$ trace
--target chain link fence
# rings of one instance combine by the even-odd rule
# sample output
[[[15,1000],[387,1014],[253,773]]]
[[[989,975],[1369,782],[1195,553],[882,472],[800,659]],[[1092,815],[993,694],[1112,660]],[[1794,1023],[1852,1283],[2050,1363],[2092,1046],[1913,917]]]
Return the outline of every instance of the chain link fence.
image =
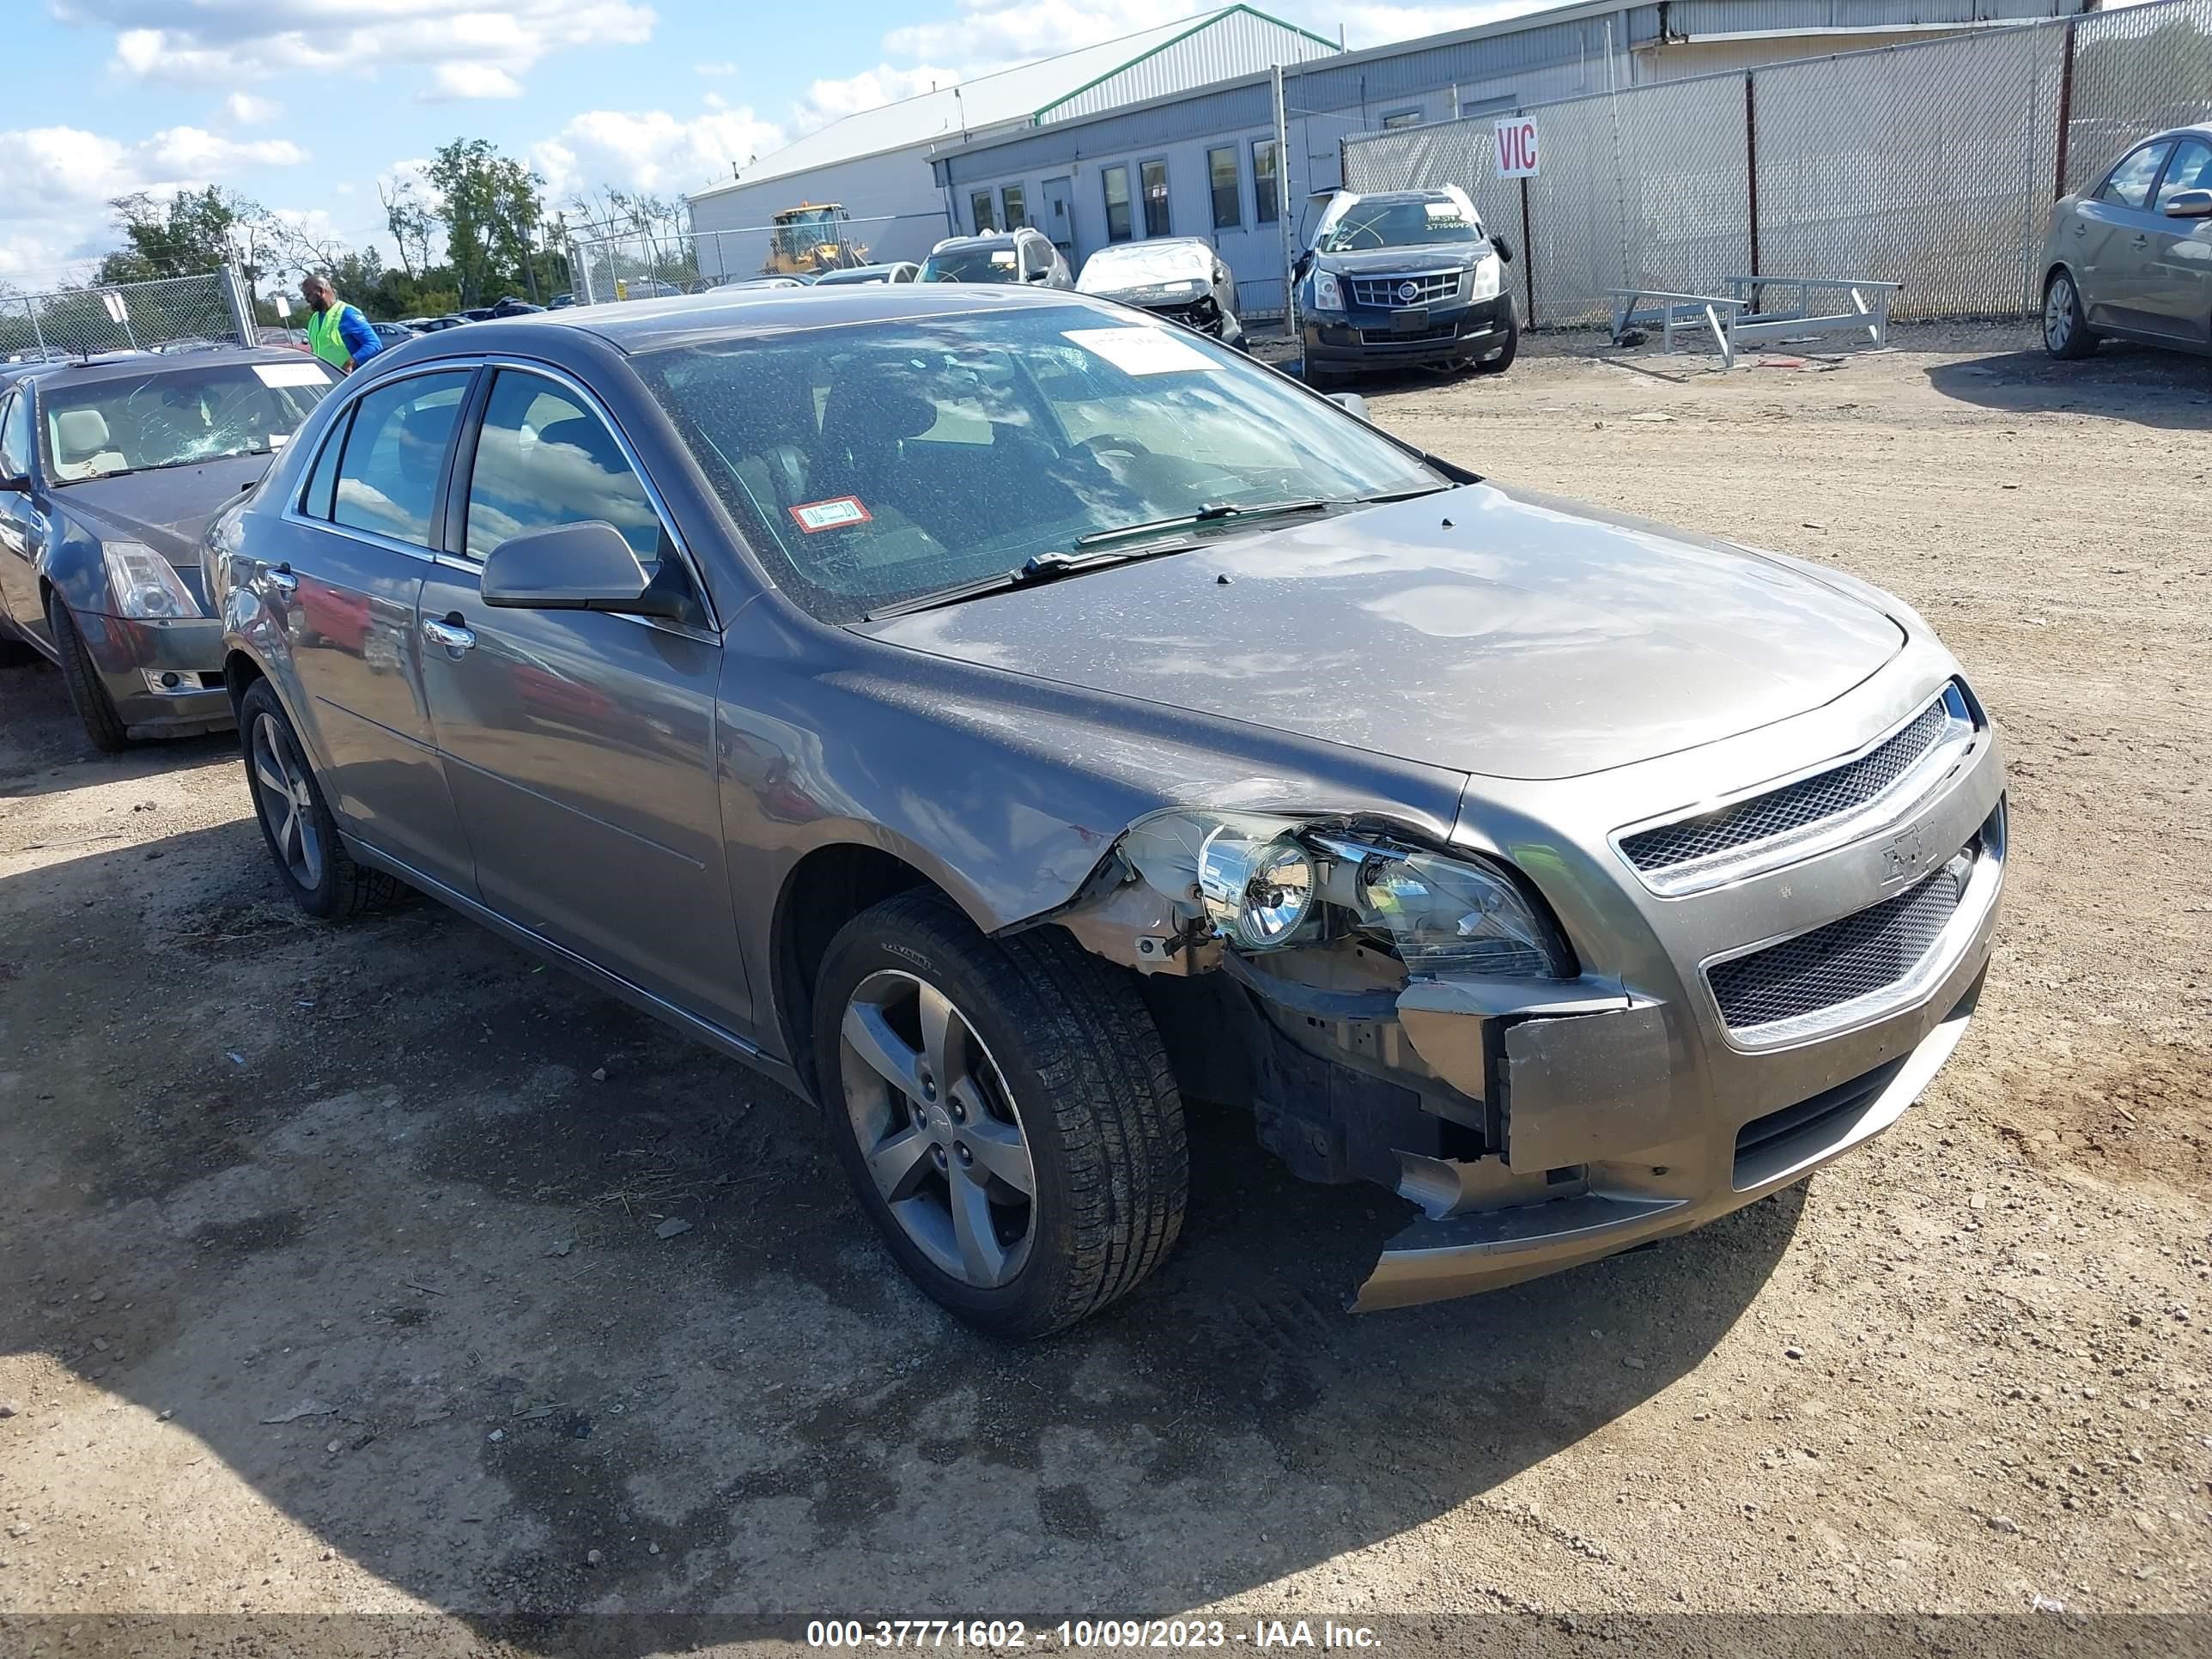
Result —
[[[1468,191],[1486,224],[1514,241],[1524,313],[1535,327],[1593,325],[1610,320],[1608,289],[1644,288],[1720,295],[1729,276],[1854,277],[1901,282],[1893,316],[2020,315],[2040,305],[2040,255],[2051,205],[2059,194],[2090,186],[2133,141],[2153,130],[2212,118],[2212,0],[2160,0],[2160,3],[1645,86],[1525,108],[1539,123],[1542,171],[1525,185],[1495,178],[1493,115],[1348,139],[1344,146],[1345,186],[1364,191],[1456,185]]]
[[[658,234],[636,232],[574,241],[569,252],[578,303],[600,303],[696,293],[729,283],[775,276],[811,275],[835,268],[885,261],[896,256],[882,252],[887,244],[927,246],[945,234],[942,213],[852,218],[829,224],[769,225]]]
[[[0,360],[94,354],[134,349],[188,349],[195,347],[258,343],[258,335],[251,324],[242,283],[228,269],[200,276],[0,297]]]

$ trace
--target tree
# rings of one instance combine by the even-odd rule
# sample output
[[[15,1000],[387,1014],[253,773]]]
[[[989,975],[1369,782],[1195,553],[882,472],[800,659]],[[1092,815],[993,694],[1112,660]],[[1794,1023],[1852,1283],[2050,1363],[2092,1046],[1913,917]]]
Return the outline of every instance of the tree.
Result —
[[[211,185],[198,191],[181,191],[164,200],[143,191],[112,199],[109,204],[127,244],[103,258],[96,275],[96,282],[106,284],[206,274],[243,253],[249,280],[258,273],[251,268],[270,222],[265,209],[235,192]]]
[[[386,228],[396,244],[404,272],[411,282],[427,271],[429,264],[429,243],[441,222],[413,179],[402,178],[388,185],[380,179],[377,190],[385,211]]]
[[[489,140],[455,140],[437,150],[428,172],[428,181],[443,202],[448,262],[465,303],[482,303],[515,286],[538,293],[537,256],[533,233],[544,214],[539,191],[544,180],[521,162],[505,156]]]

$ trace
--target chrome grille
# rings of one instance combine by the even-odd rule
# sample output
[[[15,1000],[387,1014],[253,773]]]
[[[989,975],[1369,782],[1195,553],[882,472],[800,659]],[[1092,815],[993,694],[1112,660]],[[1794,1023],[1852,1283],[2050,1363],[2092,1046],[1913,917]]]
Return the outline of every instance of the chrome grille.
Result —
[[[1749,954],[1712,964],[1707,970],[1707,981],[1728,1027],[1740,1032],[1803,1018],[1879,993],[1908,977],[1934,948],[1964,896],[1972,867],[1972,855],[1961,855],[1914,887],[1841,920]]]
[[[1456,270],[1430,273],[1347,278],[1354,304],[1372,308],[1392,308],[1433,304],[1455,297],[1462,274]],[[1410,283],[1416,291],[1411,295],[1401,294],[1401,288]]]
[[[1964,700],[1951,686],[1905,727],[1875,749],[1852,761],[1771,792],[1696,817],[1624,836],[1621,851],[1642,872],[1656,874],[1783,836],[1868,805],[1897,783],[1935,748],[1954,721],[1968,722]]]

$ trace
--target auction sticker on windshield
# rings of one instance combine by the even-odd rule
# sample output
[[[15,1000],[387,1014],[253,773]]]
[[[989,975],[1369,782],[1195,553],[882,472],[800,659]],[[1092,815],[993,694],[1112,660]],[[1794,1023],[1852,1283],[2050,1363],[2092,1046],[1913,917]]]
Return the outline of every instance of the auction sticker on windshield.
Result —
[[[802,530],[810,534],[852,525],[872,521],[872,515],[855,496],[848,496],[790,507],[789,512]]]
[[[1165,330],[1146,327],[1112,327],[1064,331],[1064,338],[1102,357],[1130,375],[1140,375],[1211,369],[1213,366],[1203,354]]]
[[[296,364],[255,364],[254,372],[264,385],[272,387],[295,386],[321,386],[327,383],[328,377],[325,371],[312,362]]]

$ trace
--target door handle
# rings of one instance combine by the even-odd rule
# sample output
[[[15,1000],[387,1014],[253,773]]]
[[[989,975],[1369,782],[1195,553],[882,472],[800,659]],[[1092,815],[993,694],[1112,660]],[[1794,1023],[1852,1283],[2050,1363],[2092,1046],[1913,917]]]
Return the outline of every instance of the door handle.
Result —
[[[2147,234],[2139,233],[2133,240],[2132,246],[2137,248],[2142,248],[2148,246],[2148,239]]]
[[[287,562],[264,571],[264,577],[268,585],[278,593],[288,596],[295,592],[299,585],[298,579],[289,569]]]
[[[2086,236],[2087,229],[2087,223],[2077,221],[2074,225],[2073,233],[2076,238]]]
[[[443,619],[423,618],[421,629],[425,637],[456,656],[472,648],[477,641],[475,633],[464,624],[458,611]]]

